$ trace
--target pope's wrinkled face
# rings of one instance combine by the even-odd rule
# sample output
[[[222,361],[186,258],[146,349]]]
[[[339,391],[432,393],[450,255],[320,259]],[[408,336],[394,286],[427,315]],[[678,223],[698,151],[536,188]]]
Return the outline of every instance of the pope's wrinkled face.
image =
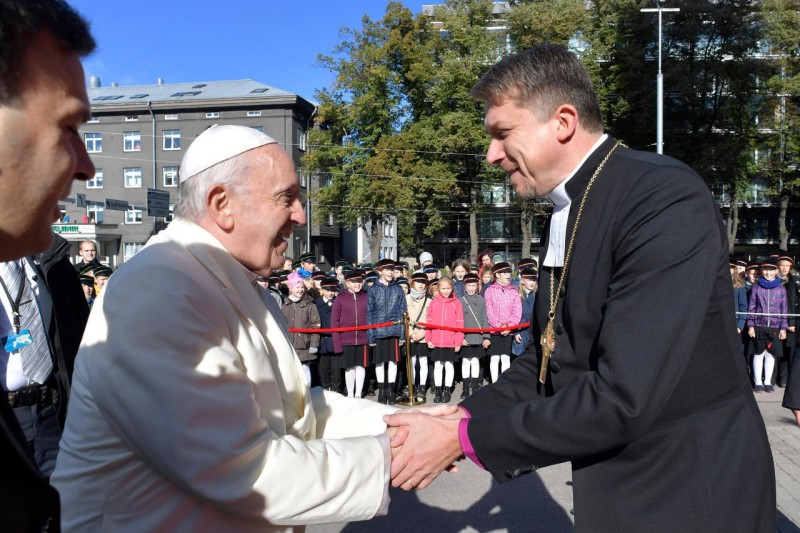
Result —
[[[280,269],[287,260],[284,256],[295,225],[306,224],[306,216],[299,198],[300,187],[293,161],[285,151],[276,144],[270,144],[246,152],[243,156],[252,158],[248,167],[244,187],[230,191],[234,212],[235,226],[230,235],[232,242],[230,252],[249,270],[268,277],[273,270]]]

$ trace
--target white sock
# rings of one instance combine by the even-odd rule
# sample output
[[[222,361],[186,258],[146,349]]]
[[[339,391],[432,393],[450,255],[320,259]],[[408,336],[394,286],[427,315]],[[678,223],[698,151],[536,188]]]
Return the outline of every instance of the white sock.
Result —
[[[441,387],[442,383],[443,363],[438,361],[434,362],[434,383],[436,387]]]
[[[764,369],[764,385],[767,386],[771,385],[771,379],[774,371],[775,359],[773,355],[765,350],[764,354],[765,358]]]
[[[759,354],[753,354],[753,376],[755,385],[759,386],[763,385],[762,374],[764,363],[764,358],[766,351]]]
[[[480,369],[479,359],[475,357],[470,359],[472,369],[471,376],[473,378],[478,378]]]
[[[387,363],[388,365],[388,380],[391,384],[392,383],[396,382],[397,370],[397,364],[391,361]]]
[[[463,360],[462,358],[462,379],[466,379],[470,377],[471,359],[464,358]]]
[[[384,364],[380,364],[376,366],[375,371],[376,375],[376,379],[378,383],[384,383],[385,379],[385,373]]]
[[[354,395],[356,376],[356,367],[350,367],[345,372],[345,379],[347,392],[347,396],[352,398]]]
[[[359,366],[355,366],[356,378],[356,397],[360,398],[362,394],[364,382],[365,382],[366,368]]]
[[[501,373],[507,371],[510,366],[511,359],[510,355],[500,355],[501,367]]]
[[[428,378],[428,356],[423,356],[419,358],[420,364],[420,377],[419,381],[420,385],[426,385]]]
[[[445,386],[448,387],[452,386],[454,379],[454,367],[453,363],[448,361],[444,363],[445,375]]]
[[[310,366],[306,364],[302,365],[304,373],[307,383],[310,388],[311,384],[311,373]]]
[[[499,373],[498,374],[500,359],[500,355],[491,355],[490,358],[490,372],[492,379],[492,383],[495,383],[497,381]]]

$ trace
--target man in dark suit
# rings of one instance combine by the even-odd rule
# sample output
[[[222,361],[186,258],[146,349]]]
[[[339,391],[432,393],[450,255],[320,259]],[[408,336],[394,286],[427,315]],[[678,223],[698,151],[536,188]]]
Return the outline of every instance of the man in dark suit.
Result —
[[[94,168],[77,129],[91,114],[80,57],[90,53],[96,46],[85,21],[61,0],[0,0],[0,261],[6,262],[47,250],[53,242],[50,224],[61,216],[57,200],[68,195],[74,179],[86,180],[94,175]],[[0,531],[59,531],[59,495],[39,473],[8,401],[1,401],[0,406],[0,455],[4,464],[0,471]]]
[[[521,197],[549,196],[555,207],[547,228],[533,321],[534,350],[521,356],[496,384],[482,389],[462,403],[458,417],[434,418],[420,413],[391,416],[390,425],[410,424],[400,457],[392,465],[393,485],[408,489],[425,486],[463,454],[492,473],[500,483],[557,463],[572,462],[575,523],[579,531],[775,531],[775,478],[767,434],[741,364],[731,298],[726,236],[720,214],[706,185],[690,168],[672,158],[628,149],[603,132],[600,110],[589,76],[575,55],[560,46],[544,45],[505,59],[488,71],[472,92],[486,103],[485,123],[491,138],[486,160],[502,167]]]

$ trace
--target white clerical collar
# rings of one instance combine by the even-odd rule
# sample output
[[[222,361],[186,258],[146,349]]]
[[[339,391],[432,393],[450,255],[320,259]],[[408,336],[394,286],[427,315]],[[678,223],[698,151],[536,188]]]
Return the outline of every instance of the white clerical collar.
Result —
[[[594,152],[599,148],[608,137],[607,133],[603,134],[590,149],[567,177],[552,191],[547,195],[553,203],[554,207],[550,222],[548,247],[545,258],[542,263],[544,266],[559,267],[563,266],[565,254],[566,240],[566,230],[569,214],[571,199],[566,190],[566,185]]]

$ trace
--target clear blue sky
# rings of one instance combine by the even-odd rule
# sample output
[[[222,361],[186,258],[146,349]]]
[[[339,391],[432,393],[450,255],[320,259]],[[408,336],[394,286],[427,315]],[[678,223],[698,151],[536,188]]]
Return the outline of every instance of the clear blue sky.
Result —
[[[334,46],[341,41],[340,31],[342,27],[360,28],[363,15],[379,20],[385,12],[387,0],[216,0],[170,1],[140,0],[133,2],[114,0],[67,0],[90,21],[99,49],[83,62],[87,76],[99,76],[104,87],[115,81],[121,85],[154,84],[159,76],[168,82],[251,79],[313,99],[315,90],[330,84],[333,75],[315,63],[318,53],[330,54]],[[404,4],[417,14],[423,5],[434,1],[406,0]]]

